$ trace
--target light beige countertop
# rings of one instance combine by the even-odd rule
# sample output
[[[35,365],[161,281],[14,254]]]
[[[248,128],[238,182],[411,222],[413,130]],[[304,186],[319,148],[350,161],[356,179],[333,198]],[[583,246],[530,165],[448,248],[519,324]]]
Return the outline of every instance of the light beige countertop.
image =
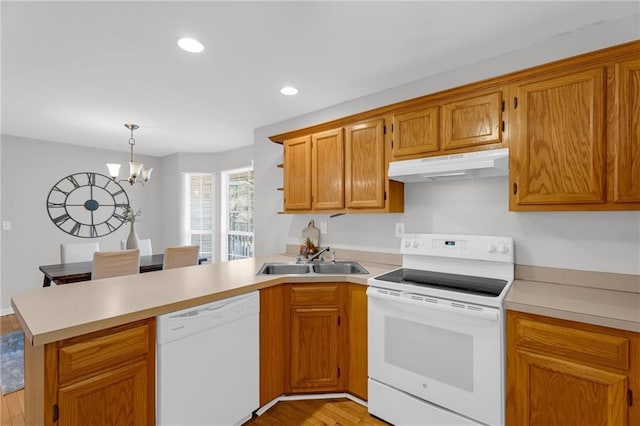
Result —
[[[505,301],[506,309],[542,315],[569,320],[638,332],[640,332],[640,275],[631,275],[516,265],[516,278]]]
[[[296,259],[291,255],[278,255],[196,266],[36,289],[12,297],[12,305],[28,341],[35,346],[187,308],[283,283],[308,282],[348,282],[366,285],[367,279],[396,268],[401,262],[400,255],[340,250],[348,260],[358,260],[370,274],[343,275],[315,274],[289,275],[254,275],[264,262],[292,262]],[[505,308],[514,310],[633,331],[640,332],[640,276],[516,265],[516,279],[505,301]]]
[[[291,275],[255,275],[264,262],[294,262],[295,258],[285,255],[263,257],[187,267],[36,289],[19,294],[12,298],[12,306],[29,342],[35,346],[175,311],[286,282],[346,282],[366,284],[368,278],[396,268],[394,264],[360,262],[370,274],[339,275],[319,274]]]

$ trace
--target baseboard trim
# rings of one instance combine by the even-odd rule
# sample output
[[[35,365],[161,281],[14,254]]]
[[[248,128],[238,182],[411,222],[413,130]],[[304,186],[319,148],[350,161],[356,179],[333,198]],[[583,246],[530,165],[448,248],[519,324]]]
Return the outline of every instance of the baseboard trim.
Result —
[[[281,401],[300,400],[325,399],[342,398],[346,398],[351,400],[367,408],[367,402],[360,399],[348,393],[327,393],[325,394],[315,394],[293,395],[282,395],[274,399],[263,406],[256,410],[255,414],[259,416],[267,411],[277,403]]]
[[[0,316],[10,315],[15,313],[13,309],[10,307],[6,308],[4,308],[0,309]]]

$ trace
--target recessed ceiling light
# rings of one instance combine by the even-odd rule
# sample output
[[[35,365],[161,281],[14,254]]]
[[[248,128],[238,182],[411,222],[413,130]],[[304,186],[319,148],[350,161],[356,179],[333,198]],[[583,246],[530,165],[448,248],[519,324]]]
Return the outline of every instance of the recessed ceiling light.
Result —
[[[298,89],[297,89],[294,87],[290,86],[286,86],[280,89],[280,93],[290,96],[295,95],[298,93]]]
[[[180,48],[188,52],[193,53],[198,53],[203,52],[204,48],[203,44],[196,40],[192,38],[180,38],[177,43]]]

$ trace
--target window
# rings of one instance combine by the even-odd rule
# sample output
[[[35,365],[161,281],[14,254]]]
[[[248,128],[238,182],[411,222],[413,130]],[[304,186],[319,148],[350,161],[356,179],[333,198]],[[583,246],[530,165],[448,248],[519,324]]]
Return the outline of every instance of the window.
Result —
[[[210,174],[185,174],[186,218],[186,244],[191,245],[200,245],[200,258],[207,258],[207,262],[212,262],[214,253],[213,248],[214,233],[213,228],[214,220],[213,207],[214,203],[213,196],[213,176]]]
[[[254,199],[253,168],[240,169],[222,172],[222,245],[222,260],[231,260],[254,257]]]

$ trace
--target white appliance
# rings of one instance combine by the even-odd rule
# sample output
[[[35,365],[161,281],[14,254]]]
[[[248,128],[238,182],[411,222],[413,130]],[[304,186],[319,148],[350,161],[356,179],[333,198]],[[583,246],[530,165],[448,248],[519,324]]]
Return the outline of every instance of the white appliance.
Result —
[[[259,293],[258,291],[163,315],[157,317],[157,425],[213,425],[217,426],[240,425],[250,418],[259,405]]]
[[[405,234],[401,244],[403,259],[402,268],[368,279],[368,324],[369,412],[396,425],[504,425],[505,387],[505,327],[503,301],[514,279],[514,260],[513,239],[505,237],[429,234]]]
[[[508,176],[509,164],[509,148],[503,148],[465,153],[389,162],[388,175],[390,179],[407,183],[429,181],[436,179],[465,178],[475,178],[501,176]]]

